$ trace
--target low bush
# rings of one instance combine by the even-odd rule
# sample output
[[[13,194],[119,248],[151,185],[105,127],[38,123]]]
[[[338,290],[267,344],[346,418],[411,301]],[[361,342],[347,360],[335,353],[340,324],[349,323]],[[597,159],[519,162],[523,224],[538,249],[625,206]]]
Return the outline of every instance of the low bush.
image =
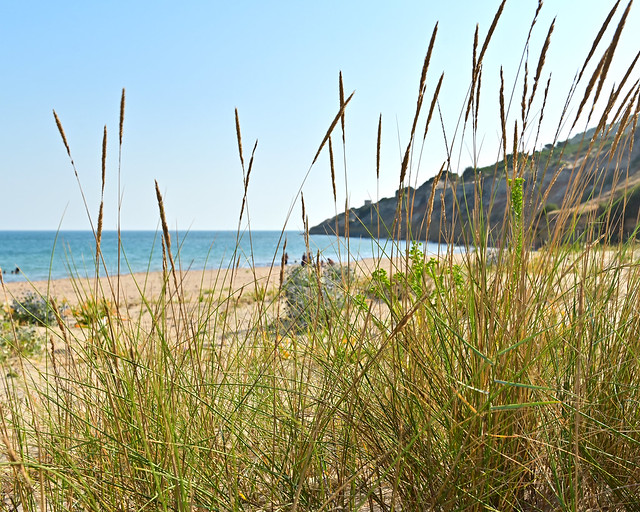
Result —
[[[56,315],[54,307],[51,301],[33,292],[29,292],[21,299],[13,299],[10,311],[11,318],[19,324],[29,324],[46,326],[51,325],[56,322]]]
[[[353,271],[343,266],[330,266],[317,268],[312,265],[293,267],[288,273],[282,287],[287,309],[284,324],[299,331],[307,329],[312,325],[326,326],[330,318],[344,308],[347,296],[345,292],[353,278]]]

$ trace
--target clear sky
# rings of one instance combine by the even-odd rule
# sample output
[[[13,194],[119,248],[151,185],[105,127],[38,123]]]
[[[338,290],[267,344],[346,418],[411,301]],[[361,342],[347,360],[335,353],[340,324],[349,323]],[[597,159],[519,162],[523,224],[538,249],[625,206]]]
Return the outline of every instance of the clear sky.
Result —
[[[427,80],[427,104],[442,71],[446,72],[440,102],[446,136],[451,142],[470,81],[473,37],[477,22],[482,43],[500,1],[494,0],[336,1],[188,1],[26,1],[1,3],[0,12],[0,65],[3,69],[0,102],[0,229],[88,229],[89,225],[75,178],[52,115],[54,108],[63,123],[92,217],[96,217],[99,203],[100,161],[103,125],[107,124],[108,143],[105,229],[115,229],[117,205],[118,120],[121,88],[127,88],[122,159],[122,226],[126,229],[156,229],[158,222],[154,178],[164,193],[168,222],[177,229],[235,229],[242,198],[242,175],[236,143],[234,108],[239,110],[246,162],[255,140],[259,141],[249,188],[249,217],[252,229],[281,229],[301,186],[311,226],[335,214],[326,150],[304,180],[318,147],[339,106],[338,73],[342,70],[346,94],[356,91],[346,113],[346,157],[348,188],[346,192],[340,131],[334,132],[339,210],[348,196],[351,207],[392,194],[398,188],[400,163],[413,118],[420,72],[434,25],[439,20],[438,36]],[[611,0],[546,0],[529,46],[531,76],[552,18],[558,16],[543,74],[544,83],[552,72],[550,95],[539,147],[551,141],[572,80],[583,62],[604,18],[615,2]],[[528,30],[538,0],[509,0],[485,58],[476,154],[481,165],[495,161],[498,156],[499,111],[497,106],[500,65],[504,66],[507,96],[515,85],[516,91],[508,122],[511,130],[519,111],[521,84],[516,78]],[[436,173],[446,156],[439,119],[434,117],[419,166],[416,152],[410,180],[418,185]],[[640,6],[633,7],[604,91],[620,80],[639,48]],[[459,172],[472,163],[473,146],[470,139],[461,143],[457,136],[452,170]],[[383,114],[381,178],[378,184],[375,175],[377,120]],[[627,2],[623,1],[602,43],[608,44]],[[299,199],[287,225],[292,230],[301,228]]]

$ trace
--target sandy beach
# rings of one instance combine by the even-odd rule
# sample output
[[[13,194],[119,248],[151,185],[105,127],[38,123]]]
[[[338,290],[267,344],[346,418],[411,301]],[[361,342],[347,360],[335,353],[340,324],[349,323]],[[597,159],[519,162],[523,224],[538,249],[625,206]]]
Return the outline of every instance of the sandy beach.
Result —
[[[280,266],[247,268],[196,270],[176,272],[175,280],[170,272],[166,282],[163,272],[138,273],[95,278],[79,277],[42,281],[28,281],[4,283],[2,300],[6,303],[34,292],[43,296],[54,298],[57,304],[75,305],[91,297],[103,297],[129,308],[140,304],[143,298],[153,301],[158,297],[168,281],[168,293],[174,293],[176,288],[174,281],[178,282],[179,294],[183,300],[190,302],[199,300],[203,295],[225,296],[223,295],[251,293],[259,287],[268,290],[279,287],[281,270]],[[371,258],[351,262],[350,266],[360,275],[369,273],[381,264],[383,268],[390,269],[391,263],[389,259],[378,260]]]

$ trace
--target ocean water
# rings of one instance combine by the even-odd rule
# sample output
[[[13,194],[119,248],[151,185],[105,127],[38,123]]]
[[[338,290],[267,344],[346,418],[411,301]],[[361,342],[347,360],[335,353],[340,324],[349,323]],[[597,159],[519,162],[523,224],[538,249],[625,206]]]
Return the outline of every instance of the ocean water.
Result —
[[[0,231],[0,266],[5,282],[25,280],[32,281],[65,278],[71,276],[95,276],[95,238],[91,231]],[[197,270],[228,267],[236,255],[241,267],[264,266],[280,263],[285,240],[290,265],[300,262],[302,254],[306,252],[304,236],[296,231],[256,231],[242,233],[239,240],[235,231],[193,231],[186,233],[171,233],[172,252],[177,265],[183,269]],[[122,231],[120,273],[156,271],[162,270],[161,233],[154,231]],[[315,256],[319,250],[323,259],[331,258],[335,261],[346,261],[348,252],[351,258],[364,258],[391,253],[392,241],[353,238],[347,239],[330,236],[312,235],[309,241],[311,251]],[[116,231],[104,231],[101,246],[105,265],[112,276],[117,274],[118,236]],[[446,251],[446,247],[427,242],[423,248],[430,254]],[[100,274],[104,276],[104,267],[100,266]]]

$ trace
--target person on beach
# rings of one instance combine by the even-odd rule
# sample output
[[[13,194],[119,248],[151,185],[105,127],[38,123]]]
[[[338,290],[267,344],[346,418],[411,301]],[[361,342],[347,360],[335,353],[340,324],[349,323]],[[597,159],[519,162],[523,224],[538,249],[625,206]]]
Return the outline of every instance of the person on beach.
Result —
[[[306,266],[308,262],[307,259],[307,254],[305,253],[303,253],[301,260],[301,266]]]

